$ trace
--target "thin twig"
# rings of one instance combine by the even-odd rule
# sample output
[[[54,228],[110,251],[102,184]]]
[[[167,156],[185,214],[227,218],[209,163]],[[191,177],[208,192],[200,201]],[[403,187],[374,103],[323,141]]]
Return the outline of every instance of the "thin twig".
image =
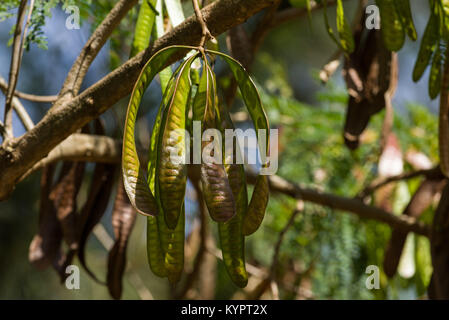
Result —
[[[433,177],[433,176],[437,177],[442,175],[439,166],[437,167],[409,172],[404,173],[399,175],[389,177],[374,181],[374,182],[363,189],[357,196],[357,198],[363,199],[378,189],[386,185],[394,182],[412,179],[420,176]]]
[[[5,101],[4,121],[5,129],[5,135],[4,144],[13,137],[12,118],[12,102],[13,96],[17,82],[20,67],[22,50],[23,46],[22,33],[23,24],[25,17],[25,11],[27,0],[22,0],[19,7],[18,12],[17,20],[14,33],[12,51],[9,75],[9,83]]]
[[[198,22],[200,23],[202,31],[202,35],[199,46],[203,48],[204,48],[205,44],[208,39],[212,38],[212,36],[202,15],[201,10],[199,6],[198,0],[192,0],[195,13]]]
[[[56,101],[57,97],[56,95],[51,95],[47,96],[30,94],[21,92],[17,90],[15,90],[14,95],[15,96],[22,99],[34,102],[45,103],[51,103],[55,101]],[[0,90],[6,95],[8,89],[8,85],[4,78],[0,76]]]

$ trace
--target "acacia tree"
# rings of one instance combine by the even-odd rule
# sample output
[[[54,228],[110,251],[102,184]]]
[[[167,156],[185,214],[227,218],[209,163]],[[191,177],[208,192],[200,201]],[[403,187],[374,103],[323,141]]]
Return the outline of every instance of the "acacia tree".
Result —
[[[440,164],[434,168],[415,166],[419,170],[398,174],[390,169],[396,158],[391,156],[397,148],[391,100],[397,85],[397,53],[402,47],[407,34],[414,42],[417,37],[408,0],[395,1],[389,0],[376,1],[380,14],[380,29],[375,28],[377,11],[373,9],[372,29],[364,12],[368,1],[360,0],[351,25],[341,1],[222,0],[185,3],[195,13],[184,20],[181,1],[144,1],[140,3],[129,59],[87,89],[81,90],[87,71],[102,48],[115,31],[120,29],[122,20],[136,18],[129,13],[138,4],[138,0],[119,0],[113,6],[100,2],[97,6],[108,12],[96,28],[73,64],[57,96],[39,96],[16,91],[23,50],[34,42],[42,44],[40,29],[45,21],[45,11],[59,2],[11,0],[2,5],[0,13],[9,14],[15,8],[16,21],[11,46],[12,52],[8,82],[0,78],[0,86],[6,97],[4,119],[0,125],[3,141],[0,150],[0,200],[7,201],[16,185],[36,171],[41,171],[41,193],[39,229],[30,246],[30,261],[40,269],[52,265],[64,280],[66,268],[76,255],[91,277],[98,279],[86,264],[85,248],[88,237],[99,222],[109,203],[113,189],[117,186],[112,219],[115,236],[114,244],[107,244],[109,251],[107,285],[113,298],[120,298],[126,263],[126,246],[138,212],[148,216],[148,250],[150,267],[155,274],[181,283],[173,292],[173,297],[188,297],[194,287],[201,297],[212,297],[206,288],[199,289],[209,252],[222,259],[231,278],[239,287],[246,287],[248,274],[257,281],[244,293],[246,298],[259,298],[269,290],[276,299],[280,281],[279,252],[287,231],[303,211],[303,202],[308,202],[373,220],[390,226],[393,232],[384,256],[384,274],[391,278],[396,272],[407,234],[411,233],[430,238],[433,273],[428,292],[429,298],[449,298],[449,279],[444,272],[448,266],[447,225],[449,187],[445,185],[449,169],[448,138],[448,71],[446,55],[448,2],[443,0],[429,0],[431,11],[413,72],[413,79],[417,82],[430,64],[429,94],[433,99],[440,94],[439,143]],[[164,123],[152,139],[148,158],[135,146],[134,129],[140,99],[152,78],[159,74],[163,97],[162,107],[173,97],[185,100],[181,115],[191,100],[194,120],[196,104],[215,115],[199,118],[205,126],[214,127],[214,116],[225,119],[235,102],[238,88],[257,129],[265,127],[262,105],[248,73],[267,34],[281,24],[322,10],[326,29],[339,48],[320,73],[321,80],[326,83],[341,63],[347,88],[348,99],[343,134],[346,147],[353,150],[358,148],[371,118],[382,111],[384,115],[380,136],[374,145],[379,166],[378,177],[353,196],[343,196],[306,187],[277,175],[260,177],[251,172],[236,173],[241,183],[255,185],[250,206],[242,209],[242,226],[236,221],[234,229],[226,223],[239,207],[241,185],[232,185],[232,171],[214,168],[214,174],[221,171],[220,190],[224,198],[214,207],[214,183],[206,169],[193,166],[180,168],[176,182],[184,184],[188,176],[194,187],[200,207],[199,243],[195,254],[187,257],[192,266],[187,274],[182,273],[184,262],[184,233],[183,210],[184,189],[177,198],[173,195],[180,192],[155,175],[162,173],[159,146],[164,147]],[[273,195],[283,194],[295,200],[294,209],[275,241],[272,259],[268,268],[245,267],[243,239],[255,231],[261,223],[268,198],[267,187]],[[123,141],[106,135],[100,115],[131,93]],[[400,216],[395,214],[388,199],[396,182],[424,177]],[[234,76],[218,75],[229,80],[225,86],[215,78],[211,59],[222,54],[211,50],[212,40],[224,33],[231,58],[224,56]],[[35,125],[20,102],[21,99],[53,103],[45,116]],[[87,199],[79,210],[77,198],[86,172],[85,162],[95,163]],[[206,212],[219,222],[222,256],[214,247]],[[431,224],[417,220],[432,205],[435,195],[442,195]],[[12,128],[12,112],[17,113],[28,132],[15,138]],[[196,57],[202,58],[203,71],[195,79],[191,66]],[[327,13],[332,7],[336,12],[336,34],[331,26]],[[157,123],[175,121],[162,108]],[[201,92],[203,75],[206,82],[216,90],[205,89],[206,95],[197,99]],[[257,220],[249,231],[244,230],[249,216]],[[180,60],[185,62],[175,72],[167,67]],[[225,127],[238,120],[232,112]],[[206,108],[220,99],[220,108]],[[190,86],[188,90],[178,84],[183,81]],[[123,176],[116,173],[123,162]],[[62,1],[65,7],[77,1]],[[171,237],[178,239],[178,247],[171,241]],[[234,207],[229,215],[223,208]],[[142,165],[149,163],[148,172]],[[192,49],[197,55],[187,55]],[[255,21],[244,23],[253,16]],[[122,130],[119,122],[115,131]],[[250,215],[255,210],[259,216]]]

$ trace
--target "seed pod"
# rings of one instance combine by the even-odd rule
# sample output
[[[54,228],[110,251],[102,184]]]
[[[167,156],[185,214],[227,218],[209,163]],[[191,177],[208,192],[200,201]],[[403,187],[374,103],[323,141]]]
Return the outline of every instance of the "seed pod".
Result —
[[[37,233],[30,244],[29,251],[29,260],[37,269],[44,269],[46,268],[57,260],[61,254],[60,245],[61,247],[62,233],[61,226],[56,216],[56,209],[49,196],[53,188],[54,165],[51,164],[43,168],[41,179],[41,192],[39,212],[39,229]]]
[[[269,191],[268,180],[267,176],[259,175],[257,178],[253,193],[248,209],[247,213],[243,220],[243,235],[248,236],[255,232],[260,226],[263,220],[268,202],[269,198]]]
[[[405,33],[404,29],[402,25],[401,18],[397,10],[395,3],[393,3],[397,0],[376,0],[376,4],[378,5],[380,10],[381,26],[381,30],[384,42],[387,48],[391,51],[399,51],[402,47],[404,43],[405,39]]]
[[[351,28],[345,16],[343,7],[342,0],[337,0],[336,16],[336,20],[337,28],[339,35],[341,45],[344,51],[351,54],[354,50],[355,44],[354,46],[354,41]]]
[[[267,117],[261,103],[260,97],[254,83],[246,71],[240,63],[227,55],[218,52],[213,53],[220,56],[226,61],[232,72],[237,82],[244,101],[252,120],[259,142],[259,148],[269,152],[269,126]],[[268,202],[269,196],[268,180],[266,176],[260,175],[257,179],[253,194],[249,206],[248,211],[243,220],[243,235],[249,235],[256,231],[263,219]],[[266,141],[259,140],[259,130],[265,130],[266,134]],[[262,168],[265,168],[267,164],[262,164]]]
[[[80,234],[78,254],[78,258],[81,264],[89,275],[97,282],[102,283],[90,269],[87,265],[85,257],[85,248],[89,237],[93,229],[101,219],[108,205],[110,196],[112,192],[112,187],[114,183],[114,173],[116,169],[115,165],[97,163],[95,167],[90,186],[87,201],[81,209],[79,220],[79,230]]]
[[[162,249],[160,240],[159,235],[160,234],[158,226],[157,217],[147,217],[147,255],[149,264],[151,269],[154,274],[160,277],[167,277],[167,271],[165,268],[164,257],[165,259],[165,254]]]
[[[75,162],[71,163],[69,171],[56,186],[56,188],[60,188],[60,196],[55,205],[57,209],[57,217],[61,225],[63,233],[63,237],[70,250],[76,250],[78,246],[77,219],[77,209],[76,200],[83,178],[85,165],[84,161],[79,163]]]
[[[163,125],[160,136],[157,166],[156,170],[159,184],[161,207],[164,213],[165,222],[170,229],[175,229],[183,205],[187,178],[185,129],[186,127],[186,109],[189,101],[190,91],[190,67],[196,56],[192,56],[185,62],[183,67],[181,67],[178,78],[174,84],[174,90],[170,103],[167,107],[162,120]]]
[[[206,163],[202,160],[201,167],[201,172],[200,177],[203,189],[204,199],[211,217],[214,221],[221,222],[227,221],[235,215],[236,211],[234,199],[229,183],[227,175],[222,163]],[[210,84],[207,96],[203,122],[206,128],[211,128],[215,126],[215,90],[212,72],[207,65],[204,72],[209,72]],[[204,148],[210,147],[212,143],[215,144],[213,152],[217,150],[221,152],[220,148],[216,146],[217,143],[221,144],[221,141],[202,141],[202,153],[206,152]],[[221,160],[222,155],[211,154],[211,157],[217,158]],[[211,159],[211,162],[215,161]]]
[[[179,218],[175,230],[168,228],[162,216],[156,218],[159,231],[159,239],[163,254],[163,259],[165,268],[169,282],[173,284],[179,282],[184,266],[184,245],[185,223],[185,215],[184,206],[183,204]]]
[[[157,205],[153,195],[148,186],[145,172],[141,169],[136,147],[134,131],[138,109],[143,95],[146,89],[157,73],[163,70],[170,58],[180,50],[191,49],[191,47],[179,46],[171,46],[157,52],[147,63],[140,74],[132,92],[126,115],[122,157],[122,169],[124,186],[131,203],[138,212],[144,215],[157,215]]]
[[[408,35],[413,41],[417,41],[417,34],[413,20],[410,4],[410,0],[395,0],[394,2],[402,22],[403,27],[406,31]]]
[[[435,194],[440,193],[444,187],[446,183],[442,178],[438,179],[425,179],[416,191],[402,214],[413,217],[417,219],[421,216],[423,212],[429,208],[432,204]],[[408,233],[401,230],[393,229],[389,243],[385,252],[384,262],[383,265],[385,274],[389,277],[393,277],[396,272],[407,236]]]
[[[112,225],[114,229],[115,242],[108,255],[107,285],[111,296],[115,299],[120,299],[122,291],[122,280],[124,272],[126,268],[126,252],[127,246],[136,218],[136,212],[129,202],[124,189],[122,179],[119,179],[117,193],[112,213]]]
[[[147,48],[149,44],[153,26],[155,21],[155,17],[156,13],[155,8],[157,0],[144,0],[141,5],[138,16],[134,33],[134,37],[132,45],[131,53],[131,57],[134,56],[141,51]]]
[[[437,47],[437,49],[434,54],[430,72],[429,77],[429,95],[431,99],[435,99],[438,95],[440,93],[441,87],[442,73],[443,61],[443,57],[441,51],[439,47]]]
[[[430,60],[438,42],[439,36],[439,28],[438,17],[432,13],[427,24],[421,43],[419,51],[413,72],[413,81],[416,82],[421,78],[430,61]]]
[[[234,283],[238,286],[242,288],[246,286],[248,281],[248,277],[245,266],[245,254],[244,237],[242,231],[242,222],[243,218],[246,213],[248,205],[248,200],[246,184],[246,179],[243,164],[235,164],[231,156],[230,158],[225,158],[224,165],[229,181],[230,186],[236,203],[236,215],[228,221],[224,223],[219,221],[218,225],[219,237],[223,256],[223,260],[228,274]],[[221,110],[222,128],[227,129],[234,129],[232,122],[227,111],[222,106]],[[239,148],[237,140],[232,154],[235,155],[235,151]],[[225,152],[225,157],[228,155]]]

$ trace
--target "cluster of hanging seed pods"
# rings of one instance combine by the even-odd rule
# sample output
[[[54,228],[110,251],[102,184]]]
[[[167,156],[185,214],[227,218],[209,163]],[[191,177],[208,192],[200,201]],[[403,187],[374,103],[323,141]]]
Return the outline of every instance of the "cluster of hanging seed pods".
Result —
[[[135,85],[128,107],[124,133],[122,165],[124,185],[131,203],[139,213],[147,216],[147,249],[150,268],[156,276],[167,277],[172,284],[180,280],[184,263],[185,215],[184,201],[187,178],[187,171],[190,161],[172,161],[172,154],[175,147],[180,160],[190,156],[190,150],[185,147],[188,135],[192,130],[192,121],[201,121],[201,131],[212,128],[222,131],[232,129],[233,125],[226,108],[221,105],[218,96],[215,75],[209,59],[209,55],[221,57],[230,68],[239,86],[242,98],[248,110],[257,133],[262,129],[266,130],[268,136],[269,125],[255,85],[241,64],[232,58],[220,52],[185,46],[170,46],[156,53],[145,65]],[[269,196],[267,175],[259,175],[249,205],[248,200],[245,171],[243,164],[237,164],[223,153],[223,160],[219,163],[200,163],[200,177],[204,201],[211,217],[218,225],[218,231],[225,267],[232,281],[239,287],[245,287],[248,279],[245,267],[244,248],[244,237],[256,231],[263,220]],[[164,92],[151,137],[147,170],[142,169],[136,149],[134,131],[138,109],[145,90],[158,72],[161,79],[161,85]],[[181,61],[175,72],[166,66],[173,56],[183,51],[190,51],[189,55]],[[269,150],[268,139],[263,147]],[[201,143],[201,151],[205,146],[205,142]]]

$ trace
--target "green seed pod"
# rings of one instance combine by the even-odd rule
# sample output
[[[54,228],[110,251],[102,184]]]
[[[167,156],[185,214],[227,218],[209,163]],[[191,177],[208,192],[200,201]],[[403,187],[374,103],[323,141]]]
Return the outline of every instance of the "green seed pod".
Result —
[[[422,76],[429,63],[433,53],[434,52],[439,39],[439,27],[438,18],[433,14],[431,14],[424,33],[421,43],[417,59],[414,67],[413,74],[413,81],[417,82]]]
[[[162,121],[164,127],[161,131],[157,165],[156,171],[159,185],[161,206],[164,213],[165,222],[170,229],[175,229],[183,205],[187,178],[186,159],[185,131],[186,127],[186,110],[189,102],[190,90],[190,67],[196,56],[192,56],[184,63],[174,84],[174,91],[171,100],[164,113]]]
[[[406,31],[408,36],[414,41],[418,40],[417,39],[417,34],[413,20],[410,4],[410,0],[394,0],[395,4],[400,17],[402,22],[403,27]]]
[[[236,211],[234,199],[227,175],[223,165],[219,163],[206,163],[202,160],[200,175],[200,177],[203,188],[204,199],[210,215],[213,220],[219,222],[225,222],[232,218],[235,215]],[[204,122],[205,129],[215,127],[215,89],[212,72],[206,64],[205,72],[209,73],[208,90],[204,115]],[[214,144],[218,141],[202,141],[202,154],[209,143]],[[218,156],[214,154],[211,156]]]
[[[399,51],[402,47],[404,43],[405,39],[405,33],[404,29],[402,25],[401,18],[396,8],[395,1],[397,0],[376,0],[377,6],[378,4],[380,10],[381,26],[381,30],[384,42],[387,48],[391,51]]]
[[[141,7],[140,7],[135,29],[131,52],[131,56],[135,56],[139,52],[147,48],[149,44],[152,31],[155,20],[156,10],[155,12],[155,7],[157,0],[143,0],[142,3]]]
[[[225,152],[224,164],[228,176],[229,182],[236,204],[236,215],[228,221],[224,223],[220,222],[218,224],[219,237],[223,256],[223,260],[228,274],[234,283],[238,286],[242,288],[246,286],[248,281],[248,277],[245,266],[245,254],[244,237],[242,231],[242,221],[248,206],[248,200],[246,184],[246,179],[243,164],[236,164],[231,157],[227,156]],[[224,129],[234,129],[232,122],[227,111],[221,108],[221,117]],[[235,156],[235,150],[240,147],[235,144],[233,153]]]
[[[158,226],[157,217],[147,217],[147,255],[149,264],[151,269],[154,274],[160,277],[167,277],[167,272],[164,261],[165,254],[162,249],[161,244],[159,237],[159,230]]]
[[[267,176],[263,175],[258,175],[256,182],[247,213],[244,218],[243,223],[243,234],[246,236],[250,235],[256,231],[260,226],[263,220],[268,202],[269,198],[269,189],[268,180]]]
[[[428,91],[429,89],[429,95],[431,99],[435,99],[438,95],[440,93],[441,87],[442,69],[443,63],[443,59],[441,51],[439,47],[438,47],[433,57],[433,59],[430,73],[429,78],[429,86]]]

